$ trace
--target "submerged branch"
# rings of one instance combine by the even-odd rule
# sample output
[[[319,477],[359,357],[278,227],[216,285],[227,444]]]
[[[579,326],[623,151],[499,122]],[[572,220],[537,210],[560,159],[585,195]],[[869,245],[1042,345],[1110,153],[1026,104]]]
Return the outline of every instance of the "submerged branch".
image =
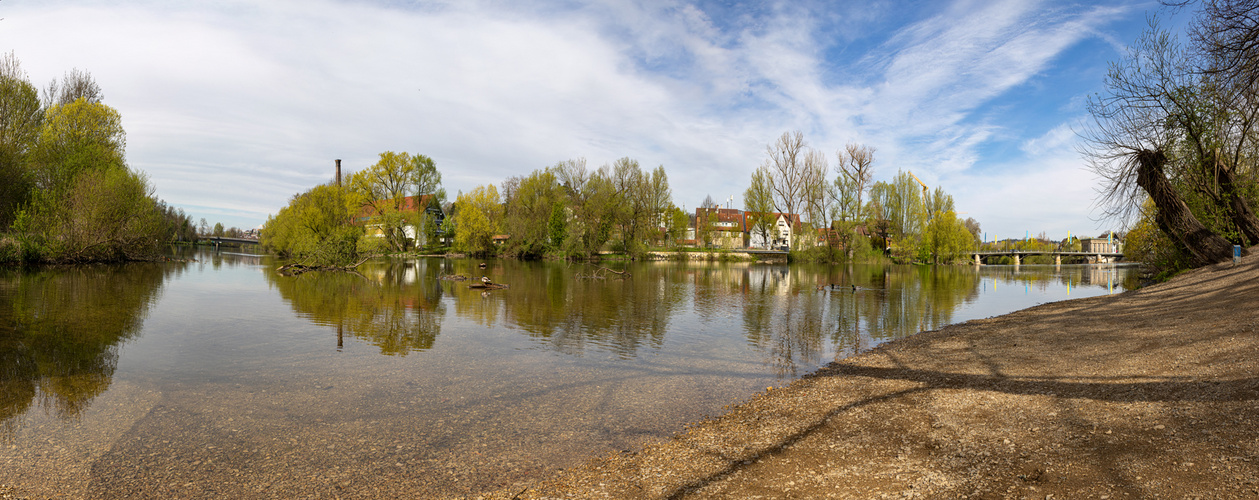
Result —
[[[364,257],[356,263],[347,266],[321,265],[311,265],[300,263],[287,264],[277,268],[277,273],[287,276],[293,276],[312,271],[330,271],[357,272],[356,268],[370,259],[379,256],[379,254],[371,254]]]

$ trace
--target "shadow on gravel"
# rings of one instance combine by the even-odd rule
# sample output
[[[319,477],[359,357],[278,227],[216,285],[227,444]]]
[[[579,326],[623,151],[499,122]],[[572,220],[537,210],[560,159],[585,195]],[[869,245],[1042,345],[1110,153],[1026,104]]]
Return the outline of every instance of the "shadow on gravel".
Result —
[[[881,403],[916,394],[942,389],[965,389],[1017,395],[1041,395],[1067,399],[1083,399],[1118,403],[1139,402],[1236,402],[1259,401],[1259,376],[1219,381],[1200,381],[1187,377],[1089,377],[1097,382],[1070,382],[1051,377],[1022,377],[1014,379],[998,375],[961,374],[904,367],[888,368],[838,364],[818,372],[813,377],[866,377],[875,379],[917,382],[922,386],[872,397],[833,408],[807,427],[785,437],[778,442],[742,457],[723,457],[728,466],[705,477],[683,484],[666,494],[665,498],[683,498],[691,491],[721,480],[743,468],[744,461],[754,461],[775,456],[785,449],[822,429],[832,417],[869,405]],[[1127,380],[1123,382],[1107,382],[1108,379]],[[1082,377],[1060,377],[1077,379]]]

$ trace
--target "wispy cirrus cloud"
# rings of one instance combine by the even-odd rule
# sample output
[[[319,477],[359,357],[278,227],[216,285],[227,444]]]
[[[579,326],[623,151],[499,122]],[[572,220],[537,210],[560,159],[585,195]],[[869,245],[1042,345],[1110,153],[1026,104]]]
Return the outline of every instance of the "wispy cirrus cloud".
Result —
[[[129,161],[150,174],[161,196],[201,217],[252,227],[285,204],[289,196],[331,177],[333,158],[343,158],[349,170],[365,167],[383,150],[402,150],[434,156],[452,193],[580,156],[597,165],[624,155],[667,168],[678,205],[696,206],[708,193],[717,198],[741,194],[753,169],[763,161],[765,145],[786,130],[803,129],[814,146],[830,152],[853,140],[877,146],[881,178],[903,167],[956,193],[980,222],[1004,212],[998,203],[964,185],[985,178],[975,171],[1009,166],[1016,170],[991,182],[1021,183],[1020,172],[1039,177],[1050,164],[1016,166],[1034,155],[1019,148],[1079,113],[1066,103],[1060,116],[1020,117],[1027,131],[1010,127],[1011,111],[993,105],[1002,98],[1010,110],[1033,99],[1067,103],[1088,89],[1055,89],[1040,96],[1016,96],[1030,82],[1054,82],[1062,54],[1087,42],[1108,48],[1127,34],[1110,27],[1142,20],[1139,8],[1124,4],[1096,6],[1022,2],[957,2],[949,5],[884,3],[868,7],[825,3],[768,2],[733,8],[714,2],[427,2],[411,4],[337,1],[113,2],[7,2],[0,4],[0,48],[13,49],[36,81],[46,81],[75,66],[90,71],[106,90],[106,102],[121,110],[129,136]],[[1067,146],[1041,143],[1053,165],[1068,165]]]

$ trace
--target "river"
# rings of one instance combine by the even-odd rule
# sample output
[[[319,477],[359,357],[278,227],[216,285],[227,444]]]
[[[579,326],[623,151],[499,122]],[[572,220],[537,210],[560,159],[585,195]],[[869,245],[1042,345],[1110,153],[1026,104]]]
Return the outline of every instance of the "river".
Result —
[[[616,274],[590,264],[430,258],[369,261],[356,273],[315,272],[292,277],[277,275],[272,257],[223,250],[187,253],[193,262],[0,270],[0,483],[26,492],[108,497],[349,497],[459,495],[522,483],[597,455],[635,449],[773,386],[781,386],[828,363],[894,339],[970,319],[994,316],[1046,302],[1122,292],[1134,268],[1110,265],[942,267],[777,265],[738,263],[603,263]],[[483,275],[509,288],[489,291],[468,288]]]

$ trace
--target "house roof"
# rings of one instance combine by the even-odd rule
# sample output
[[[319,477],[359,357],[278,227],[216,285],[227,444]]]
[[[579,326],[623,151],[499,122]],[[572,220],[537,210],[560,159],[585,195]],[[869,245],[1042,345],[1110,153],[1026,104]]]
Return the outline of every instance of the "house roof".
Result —
[[[401,199],[400,211],[409,212],[420,212],[425,210],[432,206],[440,211],[442,208],[431,201],[435,198],[430,194],[416,196],[408,196]],[[359,216],[360,219],[369,218],[377,215],[376,209],[371,205],[366,205],[360,209]],[[388,200],[376,200],[379,202]]]

